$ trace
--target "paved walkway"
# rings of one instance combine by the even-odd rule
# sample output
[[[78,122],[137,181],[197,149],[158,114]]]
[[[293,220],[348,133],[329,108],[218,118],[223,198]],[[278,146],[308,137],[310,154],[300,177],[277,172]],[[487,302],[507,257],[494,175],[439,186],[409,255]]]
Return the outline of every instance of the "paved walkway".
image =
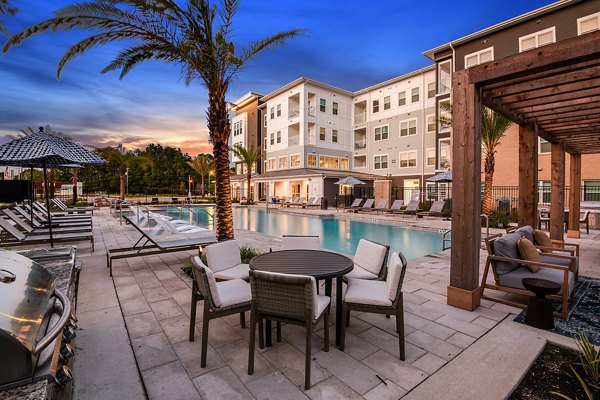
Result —
[[[261,399],[333,399],[337,398],[398,399],[411,392],[412,399],[420,390],[424,394],[440,380],[431,377],[454,366],[448,363],[464,354],[468,357],[479,357],[466,351],[497,326],[522,310],[485,300],[479,308],[471,312],[448,306],[445,297],[449,276],[449,251],[410,260],[403,288],[405,299],[406,361],[398,360],[398,344],[394,318],[370,314],[353,313],[344,352],[331,345],[329,353],[322,351],[323,326],[313,336],[312,389],[303,391],[304,357],[304,334],[302,328],[284,325],[282,342],[256,353],[255,374],[247,376],[248,330],[240,328],[238,315],[211,321],[207,368],[200,368],[200,340],[188,341],[191,280],[179,270],[194,252],[175,253],[114,261],[112,280],[105,265],[105,249],[137,241],[138,235],[133,228],[121,224],[104,209],[94,215],[96,250],[92,256],[84,247],[80,252],[85,265],[81,276],[79,301],[80,329],[76,370],[76,399],[114,398],[117,392],[119,398],[188,399],[256,398]],[[599,276],[591,267],[600,263],[600,242],[591,235],[583,235],[581,256],[582,274]],[[245,244],[265,250],[280,247],[280,239],[249,231],[236,231],[236,238]],[[407,222],[431,229],[440,227],[440,220],[407,218]],[[201,334],[201,303],[196,328],[196,338]],[[482,265],[486,255],[482,252]]]

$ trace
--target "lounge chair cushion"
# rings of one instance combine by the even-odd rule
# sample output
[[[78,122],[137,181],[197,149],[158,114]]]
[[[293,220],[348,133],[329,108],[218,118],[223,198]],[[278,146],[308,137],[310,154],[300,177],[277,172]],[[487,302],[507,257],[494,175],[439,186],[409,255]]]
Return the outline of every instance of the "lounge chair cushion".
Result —
[[[530,242],[534,243],[534,229],[530,226],[523,226],[514,231],[517,233],[520,233],[523,237],[527,238]]]
[[[539,246],[544,247],[553,247],[553,245],[552,241],[548,235],[544,232],[540,230],[534,230],[533,234],[534,236],[534,243]]]
[[[224,281],[216,283],[218,292],[219,293],[220,303],[219,307],[226,307],[251,301],[251,292],[250,285],[246,282],[240,279],[231,279],[233,280]]]
[[[375,280],[378,278],[378,274],[374,274],[355,264],[353,270],[346,274],[345,277],[348,278],[360,279]]]
[[[355,268],[358,266],[373,274],[378,275],[383,265],[387,249],[385,246],[367,240],[361,239],[359,242],[354,259]]]
[[[238,243],[235,239],[226,241],[211,245],[206,247],[205,250],[207,261],[209,268],[216,272],[235,267],[241,264],[240,248]]]
[[[223,280],[240,279],[247,281],[249,278],[249,264],[238,264],[236,266],[215,272],[215,278],[219,280]]]
[[[552,256],[552,255],[540,254],[541,260],[541,262],[545,263],[565,266],[569,267],[571,272],[577,273],[578,271],[579,260],[580,259],[576,258],[575,266],[571,268],[571,259],[569,258],[557,257]]]
[[[541,262],[541,257],[533,243],[526,238],[527,237],[523,237],[518,240],[517,244],[521,260],[522,259],[528,261]],[[529,263],[524,263],[523,265],[530,269],[534,274],[538,271],[540,267]]]
[[[400,282],[402,271],[402,263],[397,253],[395,251],[391,256],[388,265],[387,288],[388,296],[389,300],[393,302],[396,298],[397,293],[399,289]]]
[[[381,281],[357,279],[349,279],[347,288],[344,300],[348,303],[365,304],[383,306],[391,306],[392,302],[388,296],[388,285],[385,281]]]
[[[531,272],[527,267],[519,267],[511,272],[503,275],[499,275],[499,284],[502,286],[524,289],[522,283],[522,279],[527,278],[534,278],[551,280],[561,285],[561,289],[559,293],[560,295],[562,292],[562,286],[564,279],[564,272],[561,270],[549,268],[542,268],[536,273]],[[568,285],[569,295],[573,291],[575,280],[575,274],[571,272],[568,272]]]
[[[521,233],[514,232],[500,237],[494,241],[493,250],[495,256],[508,258],[519,259],[520,257],[517,245],[517,241],[522,237]],[[518,268],[520,264],[510,262],[500,261],[496,261],[496,271],[499,276],[510,272]]]

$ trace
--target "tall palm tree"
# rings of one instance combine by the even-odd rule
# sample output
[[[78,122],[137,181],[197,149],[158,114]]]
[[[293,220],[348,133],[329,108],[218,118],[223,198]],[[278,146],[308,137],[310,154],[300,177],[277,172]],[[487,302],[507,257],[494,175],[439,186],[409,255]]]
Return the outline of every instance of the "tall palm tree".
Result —
[[[250,197],[251,183],[251,179],[252,167],[260,160],[261,154],[261,150],[252,144],[249,148],[245,148],[239,143],[233,146],[233,151],[236,156],[240,159],[245,166],[247,175],[247,202],[249,203],[253,201]]]
[[[186,163],[200,176],[201,182],[201,194],[203,198],[205,195],[205,177],[212,171],[214,171],[214,158],[209,154],[199,154],[199,155]]]
[[[18,9],[10,6],[8,0],[0,0],[0,15],[7,15],[5,14],[13,15],[17,13]],[[0,19],[0,34],[2,34],[8,36],[8,33],[4,26],[2,21]]]
[[[109,165],[112,165],[116,170],[119,175],[120,183],[120,199],[123,200],[125,199],[125,189],[126,175],[129,165],[132,161],[134,156],[130,152],[120,151],[119,149],[112,147],[106,147],[99,150],[99,155],[108,161]]]
[[[496,149],[501,139],[512,124],[512,121],[502,115],[497,113],[482,105],[481,127],[482,143],[482,150],[484,157],[484,188],[483,205],[482,209],[483,213],[489,216],[491,214],[493,205],[492,198],[493,177],[495,170],[495,159]],[[452,118],[449,114],[440,116],[439,121],[444,126],[452,126]],[[442,109],[451,114],[452,107],[443,102]]]
[[[4,46],[4,52],[35,34],[47,31],[81,29],[93,31],[92,36],[82,40],[67,50],[57,67],[57,79],[66,63],[95,46],[124,40],[135,43],[120,52],[117,56],[102,72],[121,70],[121,79],[133,68],[145,62],[158,61],[180,65],[187,86],[198,77],[208,90],[208,100],[207,123],[216,161],[216,193],[217,241],[234,238],[229,173],[229,147],[230,127],[226,95],[231,82],[245,65],[265,49],[284,44],[287,40],[301,34],[301,30],[292,30],[275,34],[253,43],[240,51],[236,50],[231,38],[233,33],[232,20],[239,6],[239,0],[221,0],[219,7],[210,4],[208,0],[187,0],[183,8],[174,0],[94,0],[67,6],[57,11],[55,17],[31,26],[11,37]],[[219,20],[214,22],[218,14]]]

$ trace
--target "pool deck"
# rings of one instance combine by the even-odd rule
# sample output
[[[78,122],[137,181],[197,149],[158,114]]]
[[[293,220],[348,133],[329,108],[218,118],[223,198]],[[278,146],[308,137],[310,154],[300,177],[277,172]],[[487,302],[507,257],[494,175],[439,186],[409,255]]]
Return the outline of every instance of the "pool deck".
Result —
[[[223,399],[308,399],[395,399],[460,398],[495,399],[507,396],[549,340],[572,346],[572,340],[512,322],[512,318],[522,310],[486,300],[473,313],[446,305],[446,288],[449,282],[449,251],[410,260],[403,287],[405,306],[406,361],[398,360],[398,343],[394,319],[372,314],[353,313],[343,353],[332,345],[329,352],[322,351],[323,327],[313,334],[312,388],[303,391],[304,357],[304,336],[302,328],[283,325],[283,341],[256,353],[255,374],[247,375],[248,329],[241,329],[237,315],[213,320],[210,326],[207,368],[200,368],[200,340],[188,341],[191,279],[181,273],[180,268],[195,251],[175,253],[114,261],[113,279],[108,276],[105,254],[107,248],[132,244],[139,238],[134,228],[119,223],[105,208],[94,214],[95,253],[81,245],[79,255],[84,264],[80,279],[78,307],[79,328],[75,369],[75,398],[80,399]],[[435,218],[423,218],[345,213],[333,210],[278,209],[278,211],[318,215],[336,214],[340,217],[403,224],[423,229],[448,230],[450,222]],[[600,231],[592,231],[573,241],[581,244],[581,275],[600,277]],[[280,247],[280,238],[238,229],[235,237],[243,243],[266,251]],[[196,338],[201,334],[201,306],[196,328]],[[481,268],[487,253],[481,251]]]

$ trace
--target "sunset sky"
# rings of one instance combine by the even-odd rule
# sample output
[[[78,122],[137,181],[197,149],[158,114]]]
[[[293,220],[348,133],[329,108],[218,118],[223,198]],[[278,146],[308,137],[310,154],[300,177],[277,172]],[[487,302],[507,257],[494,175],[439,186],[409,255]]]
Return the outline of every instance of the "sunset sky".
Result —
[[[285,47],[263,53],[243,72],[230,89],[228,100],[232,101],[250,90],[266,94],[301,76],[307,77],[349,90],[357,90],[431,64],[421,53],[432,48],[510,18],[551,3],[547,0],[464,0],[446,1],[386,0],[370,2],[352,0],[340,1],[310,0],[296,1],[274,0],[247,0],[242,2],[234,23],[236,48],[242,48],[245,44],[277,32],[297,28],[307,29],[306,35],[293,40]],[[212,151],[207,142],[208,132],[206,126],[207,92],[198,80],[186,88],[177,66],[156,63],[143,65],[132,71],[120,82],[117,72],[99,74],[100,70],[109,63],[123,45],[119,43],[97,48],[67,65],[59,82],[55,77],[57,62],[68,47],[86,36],[85,31],[38,35],[0,57],[0,136],[17,133],[19,129],[47,125],[70,136],[80,143],[101,146],[122,144],[129,149],[142,148],[151,142],[178,147],[191,155]],[[0,16],[11,34],[51,16],[54,10],[74,2],[67,0],[9,0],[10,5],[20,9],[16,16]]]

